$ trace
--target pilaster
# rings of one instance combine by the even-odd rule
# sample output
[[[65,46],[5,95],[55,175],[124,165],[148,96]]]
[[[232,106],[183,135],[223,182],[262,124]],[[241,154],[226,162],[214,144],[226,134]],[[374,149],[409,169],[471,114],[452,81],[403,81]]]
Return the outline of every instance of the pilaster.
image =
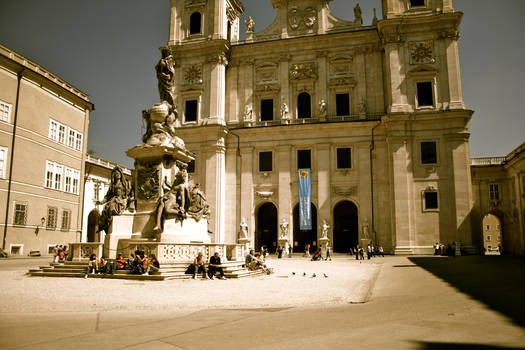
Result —
[[[255,238],[254,234],[255,230],[254,211],[253,202],[254,204],[253,177],[253,163],[254,153],[253,147],[243,147],[241,150],[241,189],[240,204],[241,220],[243,217],[247,220],[249,238],[253,247],[255,243]]]
[[[330,223],[331,214],[330,197],[331,190],[330,186],[331,180],[330,175],[331,171],[330,160],[330,144],[318,144],[316,149],[317,155],[317,178],[318,182],[317,186],[318,208],[318,222],[322,222],[323,219]],[[322,233],[318,229],[318,234]],[[333,223],[331,223],[332,227]]]
[[[288,235],[291,235],[293,231],[292,195],[291,188],[291,171],[290,167],[291,161],[291,146],[287,145],[277,147],[276,166],[278,173],[279,198],[278,221],[280,224],[285,219],[289,224]],[[293,239],[289,236],[290,241]]]

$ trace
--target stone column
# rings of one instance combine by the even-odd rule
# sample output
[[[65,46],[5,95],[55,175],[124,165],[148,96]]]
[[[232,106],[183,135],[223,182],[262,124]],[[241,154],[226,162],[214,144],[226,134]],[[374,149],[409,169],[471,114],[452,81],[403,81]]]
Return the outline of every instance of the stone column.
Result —
[[[278,71],[279,76],[279,80],[281,85],[281,89],[280,100],[275,102],[277,109],[279,117],[280,119],[280,110],[282,103],[286,103],[286,105],[291,109],[290,102],[290,88],[288,75],[289,69],[289,60],[290,58],[288,54],[285,54],[280,56],[279,73]],[[291,110],[289,110],[288,118],[291,116]]]
[[[471,172],[469,164],[469,160],[468,133],[464,134],[458,134],[446,135],[447,145],[447,149],[449,150],[452,162],[451,167],[451,173],[454,191],[455,215],[456,224],[455,227],[457,230],[456,240],[461,242],[466,245],[472,245],[470,218],[470,213],[472,209],[472,193]]]
[[[389,113],[403,112],[410,112],[410,107],[407,98],[407,90],[405,61],[406,61],[403,53],[402,38],[398,37],[394,37],[384,46],[386,61],[386,72],[385,76],[387,81],[386,87],[386,91],[389,103],[388,110]],[[390,37],[395,33],[389,33]]]
[[[319,115],[319,103],[321,100],[328,101],[327,91],[327,83],[328,75],[327,56],[326,52],[322,51],[317,53],[318,71],[317,91],[316,95],[319,99],[316,101],[312,101],[312,107],[314,110],[313,116],[316,117],[316,116],[323,119],[326,118],[326,115],[323,116]]]
[[[408,148],[408,141],[402,138],[389,138],[389,152],[391,155],[392,180],[391,185],[391,190],[393,194],[393,205],[392,218],[395,236],[396,254],[402,253],[411,252],[410,248],[413,244],[413,223],[411,219],[411,202],[413,196],[411,182],[410,180],[411,176],[407,170],[410,164],[410,154]]]
[[[253,160],[254,156],[252,147],[243,147],[241,150],[241,165],[240,208],[240,218],[245,217],[249,228],[249,239],[251,242],[253,247],[255,248],[255,236],[254,238],[255,227],[253,207],[254,198],[253,183]]]
[[[318,209],[318,217],[321,219],[325,219],[331,226],[333,223],[331,212],[331,203],[330,198],[331,192],[330,183],[331,183],[330,176],[331,172],[330,157],[330,144],[317,144],[317,177],[318,183],[317,187]],[[320,233],[318,229],[318,236]]]
[[[289,223],[288,230],[288,240],[289,238],[292,245],[293,243],[293,239],[292,235],[293,229],[292,202],[291,181],[291,146],[287,145],[278,146],[276,154],[276,166],[278,174],[278,182],[279,186],[278,197],[279,202],[278,217],[278,222],[281,223],[284,219]]]
[[[207,57],[210,68],[210,75],[209,108],[208,115],[210,124],[224,124],[225,114],[226,76],[226,66],[228,62],[224,53],[221,53]]]

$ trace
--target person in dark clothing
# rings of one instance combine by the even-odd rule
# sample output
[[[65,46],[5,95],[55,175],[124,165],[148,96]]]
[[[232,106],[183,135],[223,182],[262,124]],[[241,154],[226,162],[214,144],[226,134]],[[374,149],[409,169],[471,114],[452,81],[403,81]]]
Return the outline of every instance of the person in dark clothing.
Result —
[[[210,278],[214,280],[216,272],[220,272],[220,279],[221,279],[225,280],[226,278],[224,274],[220,258],[218,252],[214,252],[216,253],[210,258],[209,266],[209,270]]]

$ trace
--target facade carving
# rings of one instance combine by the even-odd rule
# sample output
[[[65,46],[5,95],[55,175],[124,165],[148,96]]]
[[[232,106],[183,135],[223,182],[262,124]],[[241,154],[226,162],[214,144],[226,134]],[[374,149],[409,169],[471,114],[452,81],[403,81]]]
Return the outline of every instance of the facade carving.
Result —
[[[200,65],[192,65],[185,68],[184,77],[186,85],[187,84],[202,84],[203,80],[202,79],[202,66]]]
[[[434,59],[433,41],[426,41],[422,42],[413,42],[409,44],[410,56],[410,64],[432,64],[436,62],[435,57]]]

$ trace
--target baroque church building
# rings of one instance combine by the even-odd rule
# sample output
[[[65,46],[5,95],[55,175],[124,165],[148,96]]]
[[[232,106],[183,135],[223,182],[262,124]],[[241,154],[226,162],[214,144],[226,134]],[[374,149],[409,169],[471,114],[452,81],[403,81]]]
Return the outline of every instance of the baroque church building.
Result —
[[[180,123],[177,132],[197,158],[188,169],[193,183],[200,183],[210,205],[209,229],[215,242],[237,242],[240,221],[245,217],[251,246],[257,248],[265,244],[273,251],[284,233],[296,251],[303,251],[305,245],[317,246],[322,234],[321,226],[324,220],[329,225],[328,236],[335,252],[348,252],[351,247],[371,243],[384,246],[385,252],[399,254],[430,253],[433,244],[459,242],[466,247],[473,244],[471,225],[472,196],[468,124],[473,112],[463,104],[458,51],[459,27],[463,14],[454,11],[452,0],[382,0],[382,20],[375,18],[370,26],[363,23],[359,6],[354,8],[354,21],[341,20],[331,13],[328,0],[270,0],[278,13],[272,25],[256,34],[251,16],[244,24],[239,20],[244,8],[240,0],[171,0],[171,16],[168,49],[175,61],[175,99]],[[311,169],[311,230],[299,230],[299,169]],[[287,232],[281,233],[281,222],[289,223]],[[246,40],[240,41],[240,30],[246,30]]]

